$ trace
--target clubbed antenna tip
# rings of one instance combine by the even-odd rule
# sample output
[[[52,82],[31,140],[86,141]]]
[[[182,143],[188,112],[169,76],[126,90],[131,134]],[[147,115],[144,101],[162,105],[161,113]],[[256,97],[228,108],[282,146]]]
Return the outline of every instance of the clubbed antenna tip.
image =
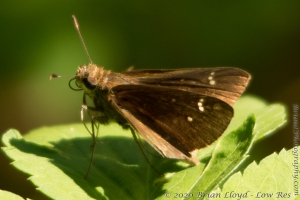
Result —
[[[75,16],[73,14],[72,17],[74,21],[75,28],[76,28],[79,35],[81,41],[88,57],[90,61],[90,63],[93,63],[89,53],[86,46],[80,31],[79,26],[79,25]]]
[[[50,76],[50,80],[52,80],[54,78],[60,78],[61,76],[57,74],[51,74]]]

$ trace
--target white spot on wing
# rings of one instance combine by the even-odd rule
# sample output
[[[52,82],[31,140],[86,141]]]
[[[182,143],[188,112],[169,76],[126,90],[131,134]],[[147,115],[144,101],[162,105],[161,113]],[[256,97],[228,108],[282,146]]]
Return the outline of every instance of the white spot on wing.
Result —
[[[211,85],[215,85],[216,83],[216,81],[214,79],[215,72],[211,72],[209,77],[208,78],[210,86]]]
[[[190,123],[191,122],[193,121],[193,118],[188,116],[187,119]]]
[[[201,99],[200,98],[198,102],[197,106],[198,104],[198,108],[202,113],[204,110],[204,106],[203,105],[204,99],[202,98]]]

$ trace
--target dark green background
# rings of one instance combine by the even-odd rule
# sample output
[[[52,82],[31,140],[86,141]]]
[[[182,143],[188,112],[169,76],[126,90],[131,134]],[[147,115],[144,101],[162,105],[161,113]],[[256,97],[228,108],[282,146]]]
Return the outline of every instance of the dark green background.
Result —
[[[271,102],[284,102],[290,110],[289,119],[293,102],[300,104],[300,1],[249,0],[243,1],[162,0],[144,1],[63,1],[7,1],[0,2],[0,17],[1,97],[0,101],[1,109],[0,134],[11,128],[15,128],[24,133],[37,127],[76,122],[80,122],[80,111],[83,93],[71,91],[68,87],[69,78],[49,81],[49,75],[54,72],[63,75],[74,75],[78,66],[89,62],[74,27],[71,16],[76,15],[85,41],[94,63],[104,66],[109,70],[122,71],[133,65],[138,69],[146,69],[227,66],[235,66],[249,71],[253,77],[247,93],[255,94]],[[9,164],[10,162],[1,152],[0,189],[9,190],[26,197],[38,199],[42,198],[35,190],[31,183],[25,180],[28,176],[14,170]],[[254,152],[257,160],[284,147],[292,148],[292,135],[291,122],[284,129],[256,146]]]

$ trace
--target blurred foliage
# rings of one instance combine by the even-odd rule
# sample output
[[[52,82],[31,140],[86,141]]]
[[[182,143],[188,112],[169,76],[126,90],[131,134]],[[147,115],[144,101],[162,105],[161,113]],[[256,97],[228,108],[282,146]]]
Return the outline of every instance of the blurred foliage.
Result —
[[[15,128],[24,133],[31,129],[42,126],[75,122],[80,121],[80,109],[82,98],[81,92],[74,92],[68,88],[68,78],[57,79],[50,82],[48,77],[52,73],[57,73],[63,75],[74,75],[79,64],[85,64],[89,62],[75,29],[70,15],[76,15],[80,25],[81,31],[94,63],[115,71],[122,71],[133,65],[138,69],[228,66],[235,66],[249,71],[253,77],[252,81],[247,91],[270,101],[284,102],[290,109],[293,103],[300,103],[300,73],[299,69],[300,61],[300,1],[261,1],[257,0],[237,1],[164,0],[142,1],[133,0],[129,1],[84,1],[80,2],[68,1],[1,1],[0,11],[1,69],[1,115],[0,133],[4,132],[9,128]],[[284,147],[290,148],[292,144],[292,130],[291,124],[260,146],[264,148],[258,150],[258,159]],[[15,183],[0,183],[0,189],[18,188],[18,194],[24,194],[24,191],[35,191],[24,187],[27,181]],[[27,177],[20,174],[10,174],[9,161],[0,154],[4,164],[1,169],[0,180],[6,175]]]

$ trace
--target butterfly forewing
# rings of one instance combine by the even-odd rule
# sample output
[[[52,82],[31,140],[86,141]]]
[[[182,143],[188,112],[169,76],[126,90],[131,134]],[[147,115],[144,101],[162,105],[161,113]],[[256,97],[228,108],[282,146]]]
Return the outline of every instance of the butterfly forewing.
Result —
[[[147,85],[121,85],[113,88],[113,101],[117,110],[122,114],[128,116],[124,116],[155,149],[159,149],[162,154],[169,158],[171,147],[173,147],[186,156],[187,159],[194,160],[192,153],[195,150],[207,146],[217,139],[224,131],[228,125],[233,115],[232,107],[226,103],[218,99],[189,92],[162,87]],[[159,135],[162,140],[152,140],[154,133]],[[182,155],[176,156],[176,153],[172,158],[182,159]],[[151,137],[149,137],[149,132],[153,132]],[[129,113],[132,116],[128,117]],[[143,127],[141,129],[141,122]]]
[[[149,85],[162,86],[179,90],[189,91],[190,92],[200,94],[206,96],[214,97],[223,101],[227,103],[232,106],[244,91],[250,79],[250,75],[245,71],[240,69],[229,67],[221,67],[219,68],[198,68],[188,69],[166,70],[133,70],[122,73],[122,78],[127,80],[133,84],[145,84]]]

